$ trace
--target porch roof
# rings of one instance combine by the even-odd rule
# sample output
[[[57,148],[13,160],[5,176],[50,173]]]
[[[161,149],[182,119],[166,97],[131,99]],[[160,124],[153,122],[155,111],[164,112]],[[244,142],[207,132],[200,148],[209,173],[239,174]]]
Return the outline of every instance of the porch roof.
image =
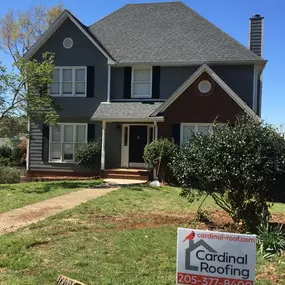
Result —
[[[113,102],[107,103],[109,102],[102,102],[99,106],[91,118],[91,120],[98,121],[116,121],[114,122],[127,121],[131,122],[134,121],[163,121],[163,117],[151,117],[150,115],[158,108],[162,105],[162,102]]]

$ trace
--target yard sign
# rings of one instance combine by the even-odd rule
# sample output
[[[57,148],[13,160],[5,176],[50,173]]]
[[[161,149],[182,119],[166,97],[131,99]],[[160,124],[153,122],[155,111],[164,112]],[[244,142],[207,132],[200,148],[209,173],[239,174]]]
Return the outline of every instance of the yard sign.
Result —
[[[256,252],[256,235],[247,235],[227,233],[178,228],[177,251],[177,284],[215,285],[250,285],[254,284],[255,276]]]

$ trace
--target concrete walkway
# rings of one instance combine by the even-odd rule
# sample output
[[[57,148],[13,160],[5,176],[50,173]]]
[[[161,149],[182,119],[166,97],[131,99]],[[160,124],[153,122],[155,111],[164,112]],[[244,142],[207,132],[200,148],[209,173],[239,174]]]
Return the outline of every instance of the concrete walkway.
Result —
[[[20,228],[39,221],[65,210],[72,208],[80,204],[99,197],[104,195],[119,188],[120,187],[112,186],[114,187],[104,188],[105,187],[95,189],[91,188],[77,191],[71,193],[56,197],[40,202],[20,208],[7,212],[0,214],[0,234],[2,234],[14,231]]]

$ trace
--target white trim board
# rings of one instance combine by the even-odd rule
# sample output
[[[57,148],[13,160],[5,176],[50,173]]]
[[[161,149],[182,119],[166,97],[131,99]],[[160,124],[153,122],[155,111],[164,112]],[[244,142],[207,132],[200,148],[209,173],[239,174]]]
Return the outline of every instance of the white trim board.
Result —
[[[113,59],[109,56],[105,50],[98,44],[78,22],[72,15],[68,10],[64,10],[52,24],[36,42],[26,53],[23,57],[29,60],[40,48],[54,33],[62,24],[65,20],[69,18],[78,28],[96,47],[108,60],[108,64],[113,64],[115,63]]]
[[[259,118],[249,106],[230,88],[212,69],[205,63],[193,74],[170,96],[168,100],[163,103],[151,116],[156,116],[160,113],[166,110],[184,91],[192,84],[196,81],[203,72],[207,72],[210,76],[236,103],[250,116],[254,118]]]

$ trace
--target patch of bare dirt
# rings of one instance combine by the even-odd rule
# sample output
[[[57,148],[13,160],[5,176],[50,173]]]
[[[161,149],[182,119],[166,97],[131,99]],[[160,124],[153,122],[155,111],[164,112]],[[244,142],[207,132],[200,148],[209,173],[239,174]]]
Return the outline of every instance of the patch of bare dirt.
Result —
[[[109,222],[115,225],[111,228],[103,229],[99,229],[104,231],[115,230],[129,230],[136,229],[155,228],[165,226],[182,226],[196,227],[201,229],[216,230],[231,230],[236,229],[230,218],[224,212],[216,210],[212,214],[210,223],[202,223],[195,220],[195,212],[184,213],[186,212],[168,211],[157,211],[145,213],[133,213],[126,216],[90,216],[88,220],[83,222],[86,224],[91,224],[96,226],[96,223],[101,221]]]
[[[276,268],[274,264],[267,263],[267,264],[262,266],[260,271],[261,272],[256,275],[256,279],[259,280],[264,280],[264,279],[269,281],[273,284],[279,284],[279,282],[284,281],[285,277],[285,274],[281,274],[281,276],[278,274]]]

